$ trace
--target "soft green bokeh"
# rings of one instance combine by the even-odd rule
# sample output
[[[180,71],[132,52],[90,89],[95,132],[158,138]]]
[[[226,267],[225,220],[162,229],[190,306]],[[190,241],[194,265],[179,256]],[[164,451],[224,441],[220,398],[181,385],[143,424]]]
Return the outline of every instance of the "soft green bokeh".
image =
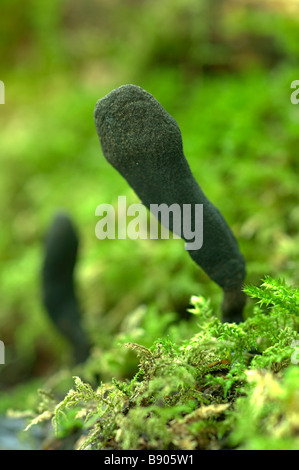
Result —
[[[40,271],[43,253],[42,239],[56,210],[62,207],[70,213],[81,236],[80,256],[76,272],[86,331],[95,346],[95,355],[110,346],[113,335],[118,332],[126,316],[143,305],[158,312],[153,318],[171,312],[179,314],[186,312],[191,294],[210,297],[215,313],[219,313],[221,292],[191,260],[178,240],[97,240],[95,236],[95,208],[102,203],[117,204],[118,195],[126,195],[129,202],[137,202],[137,198],[127,184],[102,156],[93,121],[93,111],[96,101],[114,88],[125,83],[136,83],[151,92],[177,121],[182,131],[185,153],[196,178],[209,199],[220,209],[236,235],[247,262],[248,282],[258,284],[265,274],[283,277],[292,285],[298,285],[299,208],[298,161],[299,127],[299,107],[290,103],[291,82],[299,78],[298,14],[291,14],[281,6],[280,12],[257,4],[251,7],[223,0],[107,1],[31,0],[25,3],[20,0],[2,0],[0,23],[0,78],[5,84],[6,105],[0,105],[0,144],[1,162],[0,183],[0,338],[6,345],[6,366],[0,366],[0,388],[6,388],[37,377],[41,379],[71,363],[69,347],[52,326],[43,308],[40,295]],[[117,361],[111,374],[125,374],[126,368]],[[167,321],[157,329],[157,335],[165,334]]]

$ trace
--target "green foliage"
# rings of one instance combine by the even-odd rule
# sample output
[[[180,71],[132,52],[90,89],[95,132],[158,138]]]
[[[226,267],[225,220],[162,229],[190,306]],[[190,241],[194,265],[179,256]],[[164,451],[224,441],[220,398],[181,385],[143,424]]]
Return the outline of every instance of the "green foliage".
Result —
[[[236,404],[234,429],[230,437],[230,441],[231,445],[236,446],[240,449],[251,450],[298,450],[299,444],[298,433],[299,411],[298,406],[299,398],[298,394],[299,372],[298,367],[290,366],[283,374],[276,376],[265,370],[251,370],[247,372],[247,379],[250,387],[247,397],[239,398]]]
[[[246,286],[245,292],[252,297],[258,297],[258,302],[261,306],[265,305],[280,312],[284,312],[290,316],[291,314],[291,319],[295,322],[298,315],[299,297],[299,288],[293,288],[286,284],[284,280],[279,279],[273,280],[270,276],[266,276],[261,287],[253,286]]]
[[[135,352],[139,360],[138,371],[131,380],[113,380],[109,383],[102,383],[96,390],[75,376],[75,389],[70,390],[62,401],[48,407],[48,393],[46,407],[41,408],[41,413],[32,420],[34,424],[51,417],[55,431],[61,437],[81,426],[84,431],[78,444],[80,449],[167,449],[175,447],[180,449],[251,448],[296,448],[298,444],[296,434],[298,418],[298,396],[299,375],[294,348],[299,338],[296,319],[298,315],[298,290],[268,276],[260,287],[246,286],[246,292],[257,299],[253,316],[240,324],[223,324],[215,317],[208,301],[201,297],[192,296],[190,312],[196,317],[198,331],[193,337],[174,342],[168,337],[155,341],[150,348],[131,342],[126,344],[127,348]],[[264,312],[259,305],[268,305]]]
[[[290,83],[298,77],[298,14],[287,15],[271,9],[273,2],[239,2],[203,0],[83,1],[28,1],[25,9],[22,0],[3,0],[1,4],[0,31],[1,80],[6,84],[6,105],[1,107],[0,122],[1,153],[0,198],[1,225],[0,238],[0,339],[5,341],[7,364],[1,368],[0,410],[35,408],[32,393],[45,380],[44,388],[53,390],[53,395],[43,394],[36,418],[37,422],[52,419],[57,435],[63,439],[77,430],[85,441],[77,446],[97,448],[154,448],[298,447],[295,436],[297,368],[298,292],[299,273],[298,146],[298,107],[290,103]],[[237,237],[247,262],[247,292],[252,298],[246,310],[247,321],[242,325],[222,325],[218,319],[221,293],[186,255],[179,241],[126,240],[97,242],[94,237],[95,207],[102,202],[116,205],[117,195],[126,194],[130,203],[137,201],[125,182],[107,165],[100,153],[92,116],[95,102],[116,86],[133,82],[149,90],[178,121],[183,135],[185,153],[198,182],[211,201],[221,210]],[[69,347],[48,321],[40,299],[40,273],[43,237],[55,210],[61,207],[68,210],[79,230],[81,241],[80,259],[76,272],[86,331],[94,348],[87,364],[72,370]],[[291,393],[272,397],[263,381],[264,372],[273,385]],[[262,390],[261,413],[255,410],[256,389]],[[193,293],[190,321],[181,319]],[[72,376],[77,376],[74,391],[68,396]],[[255,286],[267,272],[271,275],[260,287]],[[276,406],[266,411],[267,398]],[[96,390],[98,375],[104,383]],[[290,359],[295,367],[288,372]],[[272,278],[285,278],[287,283]]]

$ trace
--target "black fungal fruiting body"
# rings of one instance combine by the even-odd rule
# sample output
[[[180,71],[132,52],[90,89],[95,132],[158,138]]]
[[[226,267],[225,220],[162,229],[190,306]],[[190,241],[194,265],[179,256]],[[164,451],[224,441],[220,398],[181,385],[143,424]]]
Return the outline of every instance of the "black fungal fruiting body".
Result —
[[[241,289],[245,276],[245,261],[239,250],[237,242],[225,220],[218,210],[207,198],[195,180],[184,154],[181,132],[177,123],[151,94],[136,85],[124,85],[114,90],[97,102],[94,113],[96,128],[104,155],[110,164],[116,168],[134,190],[144,205],[148,208],[153,204],[165,204],[169,206],[177,203],[182,209],[184,204],[189,204],[194,208],[196,204],[203,204],[203,244],[200,249],[187,251],[191,257],[224,291],[224,298],[222,308],[224,321],[241,321],[245,298]],[[173,228],[170,222],[169,230]]]
[[[75,362],[82,362],[88,357],[89,351],[88,343],[83,329],[81,323],[81,314],[78,300],[76,296],[74,282],[74,269],[77,258],[78,246],[78,237],[71,221],[67,215],[63,213],[59,213],[55,217],[51,226],[46,236],[45,245],[45,255],[42,270],[42,279],[43,301],[49,316],[58,329],[70,342],[73,348]]]

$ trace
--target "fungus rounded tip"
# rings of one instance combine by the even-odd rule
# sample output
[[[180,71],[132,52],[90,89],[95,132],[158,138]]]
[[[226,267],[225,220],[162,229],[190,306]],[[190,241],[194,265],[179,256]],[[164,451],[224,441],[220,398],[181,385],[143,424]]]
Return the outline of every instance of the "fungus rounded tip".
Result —
[[[151,157],[159,159],[163,156],[163,149],[172,150],[174,156],[177,152],[182,153],[182,141],[179,127],[175,120],[169,115],[158,101],[148,92],[136,85],[123,85],[109,93],[96,103],[94,114],[96,128],[105,158],[114,166],[120,169],[133,166]]]

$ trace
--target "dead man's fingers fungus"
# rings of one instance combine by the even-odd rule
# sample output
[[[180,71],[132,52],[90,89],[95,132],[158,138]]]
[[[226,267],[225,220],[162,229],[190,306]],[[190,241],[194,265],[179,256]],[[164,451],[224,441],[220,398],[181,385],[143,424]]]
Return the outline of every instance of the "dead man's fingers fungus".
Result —
[[[96,105],[94,115],[96,127],[103,153],[108,162],[124,177],[146,207],[163,204],[170,206],[177,203],[181,208],[187,204],[191,206],[191,224],[194,231],[195,223],[195,205],[203,204],[203,243],[200,249],[188,250],[190,257],[225,291],[222,307],[224,321],[241,321],[245,298],[242,287],[245,276],[245,262],[232,231],[219,211],[207,198],[195,180],[184,154],[181,132],[177,123],[151,94],[136,85],[124,85],[114,90],[98,101]],[[168,228],[173,231],[173,222],[170,221]]]

